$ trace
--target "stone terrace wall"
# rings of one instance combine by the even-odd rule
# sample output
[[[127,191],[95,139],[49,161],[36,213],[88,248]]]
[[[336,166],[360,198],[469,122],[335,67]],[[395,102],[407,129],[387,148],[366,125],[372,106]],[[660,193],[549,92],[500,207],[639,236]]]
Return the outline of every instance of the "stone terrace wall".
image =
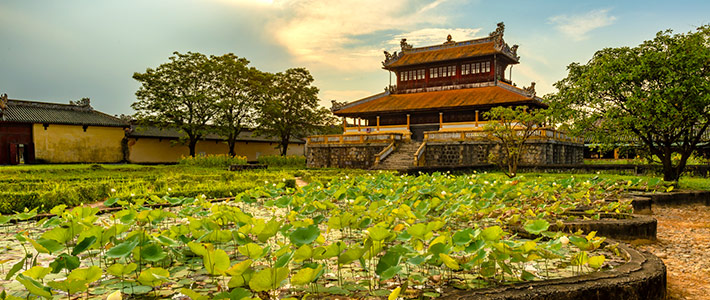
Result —
[[[389,144],[368,144],[366,145],[308,145],[306,151],[307,163],[307,167],[326,167],[353,168],[368,169],[374,165],[375,159],[375,155],[383,150]]]
[[[428,143],[426,147],[424,155],[425,159],[425,166],[430,167],[468,166],[477,165],[488,164],[488,156],[493,151],[501,151],[500,145],[494,142],[458,142],[456,143]],[[583,146],[578,144],[553,141],[546,141],[540,142],[536,141],[530,143],[526,153],[522,159],[521,164],[530,165],[580,164],[583,163]]]

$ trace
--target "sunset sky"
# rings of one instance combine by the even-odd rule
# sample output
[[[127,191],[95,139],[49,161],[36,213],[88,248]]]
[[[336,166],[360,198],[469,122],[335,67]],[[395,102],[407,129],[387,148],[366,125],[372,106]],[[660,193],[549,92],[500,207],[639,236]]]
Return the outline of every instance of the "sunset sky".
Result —
[[[505,40],[509,45],[519,44],[520,64],[513,67],[512,78],[520,87],[535,80],[539,95],[555,92],[552,84],[566,76],[566,66],[573,62],[586,62],[595,51],[607,47],[634,46],[665,29],[687,32],[710,22],[710,1],[533,1],[470,1],[448,0],[425,1],[409,0],[372,1],[366,0],[306,0],[302,1],[256,0],[133,0],[111,1],[79,0],[44,1],[26,0],[1,0],[0,5],[0,93],[7,93],[10,98],[64,103],[89,96],[95,109],[111,114],[130,114],[138,84],[131,75],[166,62],[173,51],[192,51],[217,55],[232,52],[251,61],[251,65],[265,71],[277,72],[296,67],[306,67],[313,74],[323,105],[332,100],[351,101],[382,91],[388,83],[388,72],[380,68],[384,50],[399,50],[399,40],[405,36],[415,47],[443,43],[448,33],[457,41],[486,36],[501,20],[506,24]]]

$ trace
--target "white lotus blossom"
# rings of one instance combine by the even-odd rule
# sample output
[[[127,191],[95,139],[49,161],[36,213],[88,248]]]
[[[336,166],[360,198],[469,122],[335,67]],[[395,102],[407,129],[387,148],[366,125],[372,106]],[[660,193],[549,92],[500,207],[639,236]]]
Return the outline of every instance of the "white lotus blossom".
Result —
[[[446,192],[445,191],[441,191],[441,195],[444,196],[446,195]]]
[[[116,191],[115,187],[114,189],[113,187],[111,190],[112,193],[115,193]]]
[[[567,236],[563,236],[559,239],[560,241],[563,245],[567,245],[569,242],[569,238],[565,237]]]

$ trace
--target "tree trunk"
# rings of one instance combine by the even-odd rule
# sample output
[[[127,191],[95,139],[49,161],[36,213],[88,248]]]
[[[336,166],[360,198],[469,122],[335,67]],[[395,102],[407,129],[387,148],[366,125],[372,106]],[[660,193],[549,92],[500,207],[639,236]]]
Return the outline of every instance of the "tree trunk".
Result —
[[[196,155],[196,145],[198,141],[198,139],[196,138],[190,138],[189,145],[188,144],[189,148],[190,156],[194,158]]]
[[[236,138],[231,138],[231,136],[228,140],[228,144],[229,152],[230,157],[234,157],[236,156],[235,149],[236,142]]]
[[[281,156],[286,156],[287,150],[288,152],[288,142],[289,138],[281,138]]]

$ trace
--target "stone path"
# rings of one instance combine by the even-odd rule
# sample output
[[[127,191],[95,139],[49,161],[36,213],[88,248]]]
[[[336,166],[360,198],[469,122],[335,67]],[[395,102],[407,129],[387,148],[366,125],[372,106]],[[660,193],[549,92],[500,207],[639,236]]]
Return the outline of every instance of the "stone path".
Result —
[[[710,206],[698,205],[687,205],[676,207],[653,207],[653,215],[658,221],[658,229],[657,234],[658,242],[639,246],[640,249],[650,251],[663,260],[667,267],[668,291],[668,299],[686,299],[690,300],[701,299],[710,299]]]

